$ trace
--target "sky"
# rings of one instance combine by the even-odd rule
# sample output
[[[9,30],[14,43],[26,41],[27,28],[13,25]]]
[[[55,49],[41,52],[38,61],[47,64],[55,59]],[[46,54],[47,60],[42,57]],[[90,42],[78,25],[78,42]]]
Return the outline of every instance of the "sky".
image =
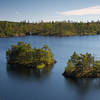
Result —
[[[100,0],[0,0],[0,20],[7,21],[24,21],[24,20],[32,22],[38,22],[42,20],[43,21],[63,21],[67,20],[76,21],[81,21],[85,22],[93,20],[95,21],[100,20]]]

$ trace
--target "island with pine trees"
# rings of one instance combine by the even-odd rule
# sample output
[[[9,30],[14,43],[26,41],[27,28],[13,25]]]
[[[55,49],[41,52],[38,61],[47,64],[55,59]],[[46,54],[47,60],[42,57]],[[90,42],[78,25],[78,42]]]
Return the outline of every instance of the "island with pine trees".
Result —
[[[84,54],[80,54],[80,55],[75,52],[73,54],[68,61],[67,65],[63,74],[65,77],[70,78],[100,78],[100,61],[98,60],[94,60],[94,56],[91,55],[93,54],[88,53]]]
[[[31,48],[33,47],[29,44],[22,42],[18,42],[18,44],[16,45],[12,45],[10,50],[9,48],[7,52],[6,51],[7,64],[12,65],[16,65],[17,67],[21,66],[19,67],[31,68],[42,69],[49,66],[54,64],[55,62],[56,64],[56,60],[54,58],[53,54],[51,50],[48,46],[49,45],[45,45],[41,48]]]

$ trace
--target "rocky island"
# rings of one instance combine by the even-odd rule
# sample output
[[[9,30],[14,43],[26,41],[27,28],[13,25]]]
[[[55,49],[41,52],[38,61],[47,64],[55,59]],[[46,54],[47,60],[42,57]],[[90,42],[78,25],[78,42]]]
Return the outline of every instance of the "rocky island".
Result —
[[[16,45],[12,45],[10,50],[9,48],[7,52],[6,51],[7,62],[8,64],[13,65],[17,65],[18,68],[18,66],[28,68],[33,68],[42,69],[48,66],[52,65],[57,61],[54,59],[53,52],[52,54],[50,47],[49,49],[48,45],[45,45],[41,48],[31,48],[33,47],[29,44],[22,42],[18,42],[18,44]]]
[[[75,51],[68,61],[67,66],[65,69],[64,73],[63,74],[65,77],[70,78],[100,78],[100,61],[98,60],[94,60],[94,56],[93,56],[90,54],[89,53],[83,54],[78,55]]]

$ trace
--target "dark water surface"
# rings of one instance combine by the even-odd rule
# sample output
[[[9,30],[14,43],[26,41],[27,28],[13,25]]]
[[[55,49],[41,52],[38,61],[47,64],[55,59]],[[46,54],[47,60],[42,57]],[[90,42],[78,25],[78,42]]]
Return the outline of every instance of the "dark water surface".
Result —
[[[79,53],[84,53],[88,52],[94,54],[96,57],[96,59],[99,59],[100,55],[100,36],[85,36],[79,37],[81,36],[69,37],[51,37],[33,36],[28,36],[28,37],[8,38],[0,38],[0,100],[100,100],[100,79],[83,79],[85,80],[80,79],[76,80],[66,79],[62,76],[62,74],[64,71],[67,61],[74,51],[75,51]],[[55,58],[57,61],[57,63],[53,67],[43,71],[33,71],[29,70],[21,71],[8,68],[6,62],[6,58],[5,54],[7,49],[10,48],[11,44],[15,44],[19,41],[24,41],[28,43],[31,43],[32,47],[42,47],[43,44],[48,44],[54,54]]]

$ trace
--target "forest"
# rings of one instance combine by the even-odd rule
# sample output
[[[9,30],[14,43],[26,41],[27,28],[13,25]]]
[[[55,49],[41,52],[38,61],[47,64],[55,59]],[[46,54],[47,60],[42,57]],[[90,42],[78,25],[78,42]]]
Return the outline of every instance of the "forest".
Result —
[[[8,37],[19,36],[34,35],[49,36],[72,36],[81,35],[79,36],[84,35],[93,35],[100,34],[100,21],[94,22],[94,21],[83,23],[85,22],[78,22],[66,21],[56,22],[58,21],[53,22],[55,21],[50,22],[46,22],[40,21],[42,22],[34,22],[32,23],[24,21],[20,22],[16,22],[4,21],[0,21],[0,37]]]

